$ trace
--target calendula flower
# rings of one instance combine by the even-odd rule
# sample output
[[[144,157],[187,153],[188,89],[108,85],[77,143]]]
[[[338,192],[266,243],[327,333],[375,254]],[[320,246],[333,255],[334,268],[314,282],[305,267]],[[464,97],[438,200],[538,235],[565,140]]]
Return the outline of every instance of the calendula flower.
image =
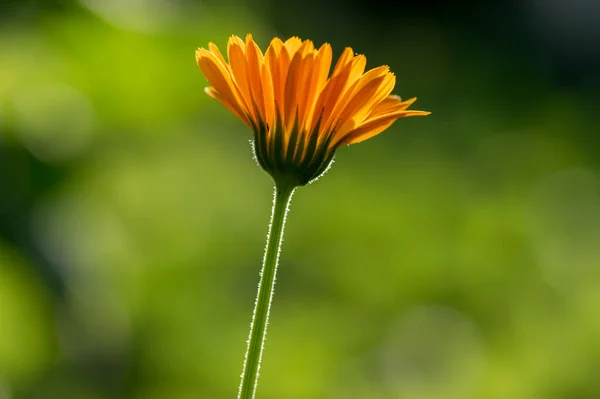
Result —
[[[306,184],[322,175],[330,164],[337,149],[343,145],[358,143],[381,133],[399,118],[410,116],[426,115],[430,112],[408,110],[415,99],[404,101],[391,93],[395,84],[395,77],[386,65],[365,71],[366,59],[363,55],[355,55],[351,48],[345,48],[331,72],[332,50],[330,44],[324,44],[317,50],[311,41],[293,37],[284,42],[277,38],[273,39],[264,55],[249,34],[244,41],[233,35],[229,40],[226,59],[213,43],[196,51],[197,63],[211,85],[205,91],[221,103],[251,128],[254,134],[254,151],[259,164],[274,178],[275,194],[270,227],[244,365],[238,399],[252,399],[255,395],[274,287],[275,278],[288,205],[295,188]]]
[[[395,77],[387,65],[365,71],[366,59],[364,55],[355,55],[351,48],[345,48],[330,74],[333,52],[328,42],[316,49],[312,41],[293,37],[283,42],[278,37],[272,40],[264,55],[251,36],[247,35],[245,42],[235,35],[229,39],[227,51],[228,62],[214,43],[209,43],[208,49],[201,48],[196,51],[196,61],[211,86],[205,89],[206,93],[221,103],[251,128],[254,133],[254,149],[258,162],[275,180],[296,186],[304,185],[318,177],[327,169],[336,151],[340,146],[362,142],[382,132],[399,118],[411,116],[428,115],[428,112],[407,109],[417,98],[402,101],[400,97],[391,94],[395,84]]]

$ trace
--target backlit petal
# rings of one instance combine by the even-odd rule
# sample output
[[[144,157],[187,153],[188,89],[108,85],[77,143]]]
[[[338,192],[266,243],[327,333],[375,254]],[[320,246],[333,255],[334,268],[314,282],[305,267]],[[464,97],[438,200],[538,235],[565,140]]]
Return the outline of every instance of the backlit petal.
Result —
[[[245,123],[250,127],[252,127],[252,125],[249,121],[248,117],[245,115],[240,113],[240,109],[232,104],[230,102],[228,99],[220,95],[215,89],[211,87],[206,87],[205,91],[209,96],[215,99],[225,106],[225,107]]]
[[[332,51],[331,47],[328,43],[324,43],[318,51],[315,59],[314,66],[311,73],[310,81],[308,85],[308,90],[306,94],[306,113],[301,127],[308,130],[310,127],[314,117],[319,117],[315,115],[315,104],[327,81],[327,77],[331,66],[332,56]]]
[[[257,117],[252,106],[252,99],[248,80],[245,50],[246,45],[238,36],[231,36],[228,42],[228,46],[227,51],[230,64],[230,68],[234,81],[238,88],[245,107],[250,115],[253,115],[253,119],[256,121]]]
[[[206,78],[219,94],[222,98],[226,99],[231,106],[235,108],[239,115],[245,114],[240,102],[240,98],[235,87],[228,70],[214,54],[204,49],[199,49],[196,54],[197,62],[199,66]]]
[[[367,121],[354,130],[348,133],[346,137],[337,143],[337,146],[359,143],[377,135],[385,130],[398,119],[400,118],[412,116],[425,116],[430,114],[430,112],[420,111],[404,110],[382,115]]]
[[[252,106],[257,108],[260,115],[263,119],[266,117],[264,99],[262,90],[261,75],[261,71],[263,63],[263,54],[253,40],[251,35],[247,35],[246,40],[246,56],[248,81],[251,93],[252,102]]]

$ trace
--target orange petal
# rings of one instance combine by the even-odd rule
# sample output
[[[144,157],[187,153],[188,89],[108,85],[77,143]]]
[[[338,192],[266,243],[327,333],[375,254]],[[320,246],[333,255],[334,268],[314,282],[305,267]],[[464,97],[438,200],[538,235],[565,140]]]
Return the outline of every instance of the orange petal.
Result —
[[[402,101],[400,97],[396,95],[390,95],[387,97],[378,104],[375,107],[369,115],[369,119],[380,115],[396,111],[404,110],[406,109],[415,102],[417,98],[415,97],[405,101]]]
[[[344,94],[352,84],[349,79],[356,80],[362,73],[366,64],[366,60],[364,56],[358,56],[353,58],[351,62],[346,63],[345,67],[328,81],[320,96],[315,109],[316,114],[323,113],[322,118],[322,123],[320,129],[320,134],[329,130],[338,119],[339,114],[341,107],[337,104],[343,101]]]
[[[240,102],[240,98],[235,87],[228,70],[215,55],[205,49],[198,49],[196,53],[197,62],[204,75],[209,82],[221,96],[238,111],[238,114],[242,115],[245,113]]]
[[[265,59],[265,63],[270,70],[270,74],[272,78],[272,82],[274,99],[275,104],[279,107],[279,112],[283,115],[283,93],[287,71],[289,64],[289,57],[282,41],[278,38],[274,38],[271,43],[266,52]]]
[[[356,55],[352,60],[352,65],[351,72],[348,78],[347,84],[347,88],[360,78],[364,73],[367,61],[365,55]]]
[[[314,60],[313,52],[315,47],[311,41],[305,41],[295,54],[291,62],[286,80],[284,95],[285,99],[284,113],[283,115],[286,127],[291,128],[297,114],[301,122],[306,106],[305,96]]]
[[[387,75],[389,72],[389,66],[379,66],[381,67],[374,68],[368,71],[358,78],[346,92],[346,95],[351,98],[367,84],[374,79]]]
[[[337,134],[342,135],[362,123],[369,115],[375,106],[388,96],[393,89],[395,84],[395,77],[392,73],[388,73],[371,80],[354,95],[342,112],[340,118],[343,122]]]
[[[327,42],[321,46],[317,53],[311,75],[306,96],[306,113],[304,119],[304,125],[300,127],[303,130],[309,129],[315,113],[315,104],[327,81],[327,77],[331,66],[332,56],[332,51],[331,47]]]
[[[270,50],[274,51],[277,54],[279,54],[284,44],[279,37],[274,37],[271,41],[271,42],[267,50],[267,52]]]
[[[246,68],[245,44],[238,36],[231,36],[228,42],[228,46],[227,51],[230,64],[230,68],[233,78],[234,83],[237,85],[240,95],[249,114],[252,115],[255,121],[257,117],[254,112],[252,105],[252,101]]]
[[[301,129],[304,123],[308,109],[308,97],[311,90],[310,86],[311,82],[311,77],[314,71],[315,59],[316,54],[313,51],[304,56],[302,61],[303,65],[302,70],[303,70],[302,77],[300,78],[296,87],[296,91],[295,95],[298,112],[299,122],[298,120],[299,129]]]
[[[292,59],[296,51],[300,48],[302,44],[302,40],[299,38],[294,36],[285,41],[284,45],[288,52],[290,56]]]
[[[253,102],[253,106],[257,107],[263,121],[266,119],[264,97],[262,92],[261,73],[263,62],[263,55],[261,51],[253,40],[251,35],[249,33],[246,38],[246,50],[247,72],[248,80]]]
[[[416,116],[422,116],[429,115],[431,112],[411,110],[405,110],[379,116],[369,120],[362,124],[352,131],[346,134],[346,136],[333,144],[337,147],[348,144],[353,144],[362,142],[379,134],[392,125],[397,119],[405,117]]]
[[[225,65],[227,65],[227,63],[224,58],[217,46],[213,43],[211,41],[208,45],[210,52],[217,56],[218,59]]]
[[[389,73],[389,67],[385,66],[372,69],[363,75],[351,85],[345,89],[343,93],[339,95],[333,114],[335,115],[339,115],[339,119],[344,120],[352,116],[348,111],[344,112],[345,109],[348,110],[347,104],[352,101],[356,94],[362,90],[365,86],[375,79],[385,76]]]
[[[274,115],[275,109],[274,96],[273,83],[271,73],[267,64],[263,64],[261,71],[261,76],[262,90],[265,107],[265,122],[269,125],[273,125],[274,121]]]
[[[209,96],[217,100],[236,116],[240,119],[250,127],[252,128],[252,124],[250,122],[249,118],[244,114],[240,114],[239,108],[237,108],[232,104],[231,104],[227,98],[220,95],[215,89],[211,87],[204,88],[204,90]]]
[[[348,47],[346,47],[338,59],[334,68],[332,75],[332,77],[335,76],[340,73],[349,62],[353,59],[354,55],[352,48]]]

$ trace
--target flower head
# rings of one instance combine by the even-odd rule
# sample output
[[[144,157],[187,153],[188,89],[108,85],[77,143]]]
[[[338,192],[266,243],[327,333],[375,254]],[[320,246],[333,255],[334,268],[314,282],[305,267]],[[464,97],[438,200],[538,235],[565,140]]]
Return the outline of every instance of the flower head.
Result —
[[[233,35],[229,40],[227,50],[228,62],[214,43],[209,43],[208,49],[201,48],[196,51],[196,61],[212,87],[205,88],[206,93],[220,102],[253,130],[255,154],[259,163],[277,182],[285,181],[293,185],[304,185],[320,176],[329,166],[338,147],[361,142],[381,133],[400,117],[428,115],[428,112],[407,109],[417,98],[402,101],[400,97],[391,94],[395,84],[395,77],[386,65],[365,71],[366,59],[364,55],[355,55],[351,48],[345,48],[330,74],[332,47],[327,43],[316,49],[312,41],[292,37],[284,42],[277,38],[273,39],[264,55],[249,34],[245,40]]]

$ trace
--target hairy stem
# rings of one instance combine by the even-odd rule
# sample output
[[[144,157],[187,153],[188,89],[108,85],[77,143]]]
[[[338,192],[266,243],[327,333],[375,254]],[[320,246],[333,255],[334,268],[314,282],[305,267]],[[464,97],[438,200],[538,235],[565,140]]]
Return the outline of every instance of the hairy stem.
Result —
[[[254,399],[256,391],[259,373],[273,295],[279,256],[288,207],[294,188],[283,184],[276,184],[270,225],[256,301],[250,331],[239,392],[238,399]]]

